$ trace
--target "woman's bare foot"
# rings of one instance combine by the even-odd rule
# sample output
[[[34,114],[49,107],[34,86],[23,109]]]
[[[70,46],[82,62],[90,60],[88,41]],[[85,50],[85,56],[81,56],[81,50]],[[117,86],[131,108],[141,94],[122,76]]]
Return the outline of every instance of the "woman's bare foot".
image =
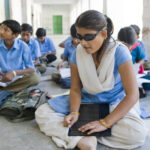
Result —
[[[90,137],[84,137],[78,142],[77,147],[81,150],[96,150],[97,145],[97,141],[96,137],[92,136],[88,136]]]

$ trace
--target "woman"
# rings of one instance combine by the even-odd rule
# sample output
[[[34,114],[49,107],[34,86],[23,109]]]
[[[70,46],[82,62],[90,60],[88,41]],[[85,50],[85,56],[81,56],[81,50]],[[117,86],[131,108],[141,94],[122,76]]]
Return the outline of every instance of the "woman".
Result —
[[[51,136],[55,143],[60,147],[69,148],[73,148],[76,146],[81,150],[96,150],[97,141],[107,146],[120,149],[122,148],[131,149],[143,145],[146,135],[146,130],[143,121],[140,119],[139,114],[138,100],[139,96],[135,75],[133,71],[132,60],[129,51],[125,46],[110,39],[113,32],[113,26],[111,20],[98,11],[90,10],[81,14],[77,19],[75,23],[80,44],[77,48],[77,51],[73,55],[71,65],[71,88],[69,96],[62,96],[49,100],[49,105],[45,104],[38,108],[36,112],[36,120],[39,125],[41,131],[45,133],[46,135]],[[68,136],[68,129],[78,120],[80,104],[84,102],[91,103],[110,103],[110,114],[100,121],[98,120],[86,124],[78,129],[82,132],[88,131],[88,134],[103,131],[110,127],[112,128],[112,136],[108,137],[101,137],[97,138],[92,136],[83,137],[75,136],[77,137]]]

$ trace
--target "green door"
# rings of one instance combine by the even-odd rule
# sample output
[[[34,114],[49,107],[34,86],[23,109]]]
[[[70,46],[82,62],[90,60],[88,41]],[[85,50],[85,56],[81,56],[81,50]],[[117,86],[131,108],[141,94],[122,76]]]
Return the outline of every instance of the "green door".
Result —
[[[53,33],[56,34],[62,34],[62,16],[60,15],[56,15],[58,16],[53,16]]]

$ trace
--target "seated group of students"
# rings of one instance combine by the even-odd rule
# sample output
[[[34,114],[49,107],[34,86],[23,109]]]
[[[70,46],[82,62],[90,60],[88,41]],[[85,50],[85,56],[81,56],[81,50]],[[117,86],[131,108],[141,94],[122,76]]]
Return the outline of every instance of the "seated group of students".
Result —
[[[28,24],[24,24],[20,25],[17,21],[13,20],[6,20],[1,23],[0,28],[0,62],[1,76],[0,81],[3,82],[7,82],[13,80],[14,77],[18,76],[22,76],[24,77],[18,80],[17,80],[6,87],[0,87],[1,90],[9,90],[15,92],[19,91],[28,87],[39,83],[40,79],[39,75],[35,72],[35,67],[43,74],[46,70],[46,63],[50,63],[57,59],[56,55],[55,57],[56,51],[55,46],[50,38],[46,37],[46,30],[42,28],[38,28],[36,32],[36,34],[37,38],[31,38],[33,30],[32,28],[33,27]],[[18,37],[21,32],[21,38],[18,38]]]
[[[71,28],[71,36],[73,37],[64,44],[65,49],[62,62],[57,67],[61,68],[66,60],[70,63],[71,71],[71,86],[70,95],[62,96],[52,99],[38,108],[35,114],[36,119],[41,131],[47,135],[52,137],[53,141],[60,147],[63,147],[67,149],[77,147],[82,150],[96,150],[97,140],[98,142],[110,147],[122,149],[128,149],[135,148],[144,144],[147,130],[142,120],[139,116],[138,93],[138,89],[132,63],[141,63],[141,60],[145,60],[145,52],[143,52],[141,44],[136,45],[137,50],[131,50],[132,58],[129,52],[130,47],[133,46],[137,39],[133,27],[126,27],[121,29],[118,34],[118,40],[124,43],[124,45],[112,39],[111,36],[113,32],[113,25],[111,19],[97,11],[90,10],[81,14],[77,19],[75,23]],[[18,80],[5,88],[0,88],[0,90],[8,90],[16,92],[23,89],[38,83],[39,81],[39,76],[35,72],[33,62],[36,64],[40,55],[37,51],[32,60],[29,47],[32,42],[29,42],[27,37],[32,35],[32,30],[22,32],[23,40],[30,45],[28,46],[19,39],[16,39],[21,31],[20,25],[16,21],[10,20],[5,20],[0,27],[0,66],[2,70],[2,76],[1,81],[6,82],[11,80],[16,76],[23,75],[23,78]],[[78,129],[82,132],[88,132],[88,134],[104,131],[108,128],[112,128],[112,135],[108,137],[85,137],[78,136],[74,137],[68,137],[68,129],[78,120],[80,104],[85,102],[86,103],[110,103],[110,114],[101,120],[90,122]],[[55,51],[54,46],[51,53],[45,51],[49,44],[43,45],[43,40],[46,41],[44,30],[39,29],[39,35],[37,29],[37,40],[41,49],[43,48],[43,51],[41,51],[42,57],[46,57],[49,63],[57,58],[54,58]]]

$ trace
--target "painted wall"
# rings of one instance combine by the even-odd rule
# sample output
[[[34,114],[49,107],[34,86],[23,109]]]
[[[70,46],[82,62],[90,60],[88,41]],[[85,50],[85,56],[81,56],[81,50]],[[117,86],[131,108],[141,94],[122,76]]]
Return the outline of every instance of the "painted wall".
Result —
[[[4,0],[0,0],[0,22],[4,21],[5,19],[5,11]]]
[[[149,12],[150,14],[150,1],[148,0],[143,0],[143,9],[144,7],[143,12],[143,30],[142,34],[143,32],[142,36],[143,34],[142,38],[146,45],[147,50],[147,54],[150,61],[150,17]]]
[[[137,24],[141,29],[143,25],[142,21],[143,9],[143,1],[141,0],[107,0],[107,10],[106,14],[111,18],[114,24],[114,37],[117,38],[118,30],[119,32],[120,28],[131,25],[132,24]]]
[[[32,11],[31,13],[32,9],[32,0],[22,0],[22,5],[21,3],[22,7],[22,23],[25,23],[32,24]]]
[[[10,18],[16,20],[21,24],[22,24],[22,1],[20,0],[10,0]]]
[[[62,22],[63,34],[69,34],[69,30],[70,26],[69,21],[69,7],[70,9],[69,5],[43,5],[42,8],[42,27],[43,27],[47,30],[47,34],[53,34],[53,16],[56,15],[62,15],[62,20],[63,20]]]
[[[33,32],[33,36],[35,36],[35,31],[36,33],[37,28],[42,27],[42,22],[41,24],[42,20],[42,16],[41,18],[42,10],[42,6],[39,4],[33,4],[32,9],[32,13],[31,11],[32,15],[31,13],[32,17],[31,15],[32,19],[30,20],[32,20]]]

